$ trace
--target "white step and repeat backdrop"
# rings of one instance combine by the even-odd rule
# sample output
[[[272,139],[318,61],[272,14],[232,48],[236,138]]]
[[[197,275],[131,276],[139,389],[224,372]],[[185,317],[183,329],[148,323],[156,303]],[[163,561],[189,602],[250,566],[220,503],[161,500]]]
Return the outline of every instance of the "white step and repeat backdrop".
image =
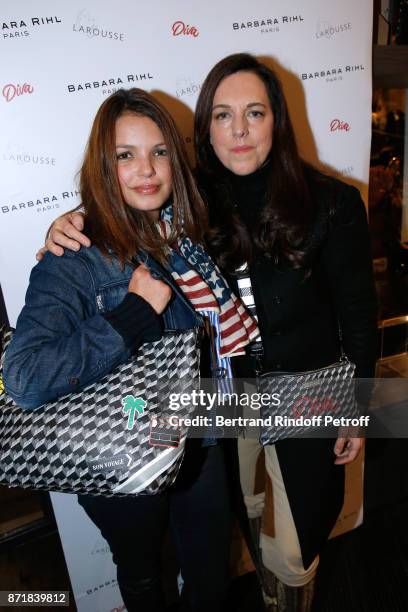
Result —
[[[47,228],[55,217],[79,203],[76,178],[92,118],[102,101],[117,88],[137,86],[153,91],[169,108],[175,117],[192,155],[192,128],[194,107],[201,84],[211,66],[225,55],[245,50],[263,57],[275,67],[283,82],[302,155],[314,163],[358,186],[366,199],[368,181],[371,111],[371,48],[372,0],[252,0],[229,0],[199,3],[186,0],[138,2],[134,0],[71,0],[65,3],[46,0],[3,0],[0,7],[1,24],[0,47],[0,278],[10,322],[14,324],[22,305],[35,252],[41,245]],[[123,609],[115,580],[115,573],[106,544],[77,505],[74,496],[54,494],[52,498],[79,612],[105,612]],[[354,484],[348,488],[347,502],[339,523],[339,530],[349,529],[360,520],[360,501],[354,495],[360,490],[361,468],[354,469]]]

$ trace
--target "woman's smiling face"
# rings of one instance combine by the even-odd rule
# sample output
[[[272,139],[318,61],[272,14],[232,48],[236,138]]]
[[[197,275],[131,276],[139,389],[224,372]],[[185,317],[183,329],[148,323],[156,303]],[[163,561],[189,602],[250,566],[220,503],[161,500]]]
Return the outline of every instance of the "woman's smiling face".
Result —
[[[167,149],[162,132],[156,123],[148,117],[128,112],[118,118],[115,131],[116,141],[117,173],[122,195],[127,205],[135,209],[146,212],[154,220],[158,220],[161,207],[169,198],[172,192],[172,175],[170,162]]]
[[[246,71],[240,71],[223,79],[217,88],[214,96],[210,129],[210,141],[217,157],[224,166],[237,175],[247,175],[261,167],[267,158],[272,147],[272,138],[274,118],[266,88],[262,80],[254,73]]]

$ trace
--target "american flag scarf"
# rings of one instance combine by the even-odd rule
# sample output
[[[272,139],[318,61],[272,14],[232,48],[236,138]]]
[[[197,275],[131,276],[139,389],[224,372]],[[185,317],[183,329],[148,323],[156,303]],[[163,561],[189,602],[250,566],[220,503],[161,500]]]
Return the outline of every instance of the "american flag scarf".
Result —
[[[177,248],[171,248],[169,267],[174,280],[197,311],[213,313],[217,313],[218,349],[220,359],[245,354],[244,347],[253,341],[259,335],[259,331],[256,320],[251,316],[241,302],[231,291],[218,268],[200,244],[194,244],[188,237],[184,236],[178,239]],[[171,231],[171,208],[167,206],[157,227],[162,236],[168,238]]]

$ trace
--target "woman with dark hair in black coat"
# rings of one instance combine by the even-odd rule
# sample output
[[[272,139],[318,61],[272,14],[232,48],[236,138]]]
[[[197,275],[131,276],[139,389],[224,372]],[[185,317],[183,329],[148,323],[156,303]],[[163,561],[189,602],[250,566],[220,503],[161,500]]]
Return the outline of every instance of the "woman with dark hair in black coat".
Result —
[[[207,248],[228,277],[233,288],[237,288],[237,271],[247,264],[263,345],[262,370],[299,372],[316,369],[339,361],[340,349],[338,324],[341,328],[344,351],[356,365],[356,377],[374,377],[376,353],[376,300],[365,209],[357,189],[322,174],[300,159],[283,92],[274,72],[248,54],[236,54],[221,60],[210,72],[202,86],[195,113],[195,144],[199,185],[208,205],[211,231],[207,237]],[[361,445],[361,439],[339,437],[334,446],[331,439],[286,439],[265,447],[266,486],[264,493],[254,494],[256,462],[262,447],[255,439],[239,439],[241,482],[253,536],[261,548],[260,557],[264,567],[259,568],[266,599],[280,610],[310,610],[319,550],[328,537],[342,507],[344,494],[344,464],[356,458]],[[234,359],[234,375],[254,379],[253,359],[248,355]]]

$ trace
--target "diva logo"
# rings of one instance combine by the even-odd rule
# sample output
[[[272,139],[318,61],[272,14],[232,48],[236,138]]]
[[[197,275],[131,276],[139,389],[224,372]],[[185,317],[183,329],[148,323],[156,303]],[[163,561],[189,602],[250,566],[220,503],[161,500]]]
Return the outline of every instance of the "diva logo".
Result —
[[[180,20],[173,23],[172,28],[172,35],[174,36],[187,35],[192,36],[195,38],[199,36],[199,30],[195,26],[191,26],[187,24]]]
[[[16,97],[20,96],[24,94],[29,94],[33,93],[34,89],[32,85],[25,83],[21,85],[19,84],[15,85],[10,83],[5,85],[2,90],[2,94],[6,101],[9,102],[13,100]]]
[[[346,122],[342,121],[336,118],[331,121],[330,126],[330,130],[331,132],[340,131],[345,131],[347,132],[351,130],[351,126]]]

